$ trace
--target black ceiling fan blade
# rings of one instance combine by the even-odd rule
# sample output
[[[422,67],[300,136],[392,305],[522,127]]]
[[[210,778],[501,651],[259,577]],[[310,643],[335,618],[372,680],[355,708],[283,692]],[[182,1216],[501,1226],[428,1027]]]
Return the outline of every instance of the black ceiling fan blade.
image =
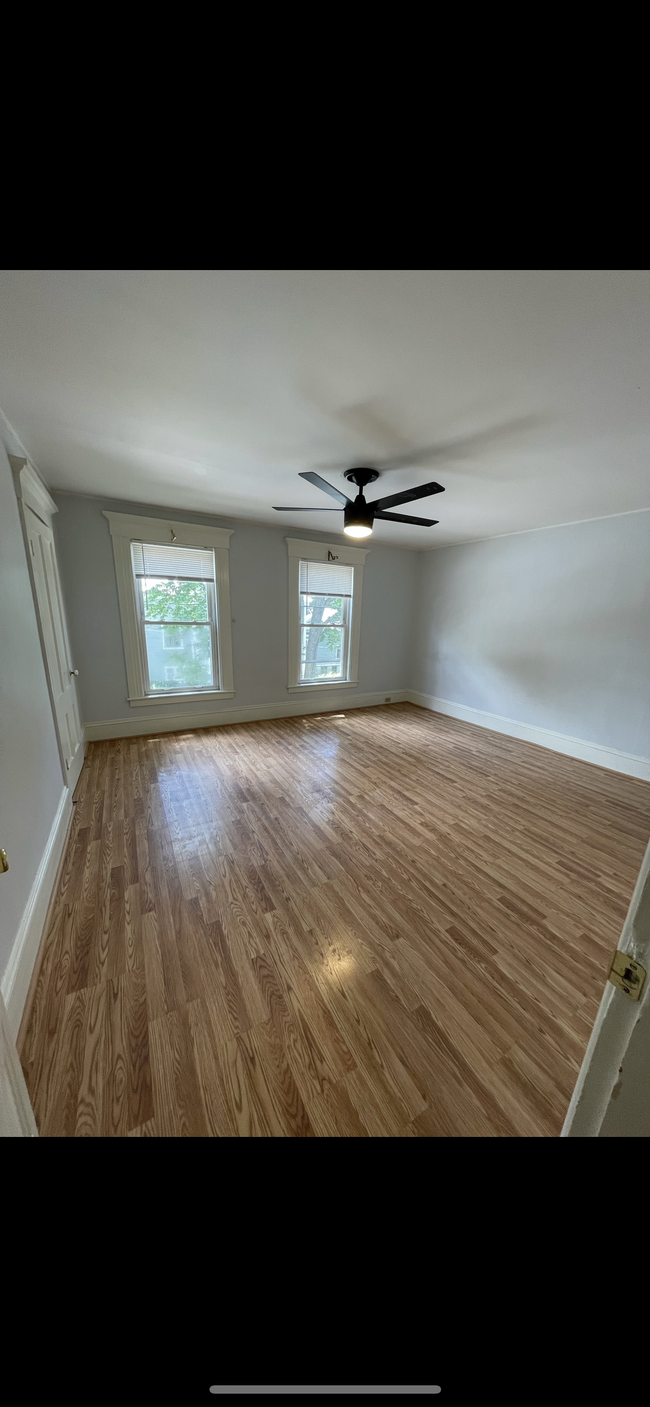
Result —
[[[344,507],[351,503],[351,500],[342,492],[330,484],[319,475],[312,471],[300,472],[300,476],[334,498]]]
[[[325,505],[317,508],[311,507],[281,506],[277,506],[273,505],[274,511],[297,511],[301,512],[316,511],[340,512],[345,510],[341,508],[334,509]]]
[[[403,492],[390,495],[374,501],[369,506],[377,511],[404,503],[414,501],[444,491],[444,487],[435,482],[431,482]]]
[[[382,511],[375,511],[374,518],[377,519],[423,526],[431,526],[436,525],[440,520],[429,520],[418,517]]]

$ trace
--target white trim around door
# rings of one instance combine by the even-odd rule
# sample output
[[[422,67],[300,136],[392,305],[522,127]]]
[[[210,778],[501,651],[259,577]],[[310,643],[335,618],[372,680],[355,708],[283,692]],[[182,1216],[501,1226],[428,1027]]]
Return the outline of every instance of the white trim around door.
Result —
[[[78,672],[74,669],[62,593],[52,522],[57,506],[33,468],[27,461],[11,456],[11,460],[31,583],[48,688],[53,713],[64,783],[73,792],[80,774],[85,754],[85,737],[80,715],[76,678]]]

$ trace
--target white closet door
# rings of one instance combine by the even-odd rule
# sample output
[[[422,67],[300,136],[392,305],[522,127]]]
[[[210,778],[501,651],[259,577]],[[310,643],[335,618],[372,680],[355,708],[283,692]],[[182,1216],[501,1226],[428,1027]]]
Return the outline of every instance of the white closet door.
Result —
[[[84,759],[83,734],[80,722],[76,685],[69,654],[59,575],[52,530],[24,503],[24,513],[45,656],[59,741],[68,784],[72,791],[75,787]]]

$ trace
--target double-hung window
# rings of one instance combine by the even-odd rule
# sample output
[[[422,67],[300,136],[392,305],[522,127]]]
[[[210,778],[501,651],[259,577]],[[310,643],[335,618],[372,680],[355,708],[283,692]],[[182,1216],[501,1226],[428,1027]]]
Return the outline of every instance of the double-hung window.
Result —
[[[347,681],[349,673],[350,631],[353,597],[354,569],[351,565],[301,560],[299,565],[300,619],[300,683]]]
[[[215,563],[213,549],[131,542],[133,572],[136,585],[142,656],[146,667],[145,692],[154,696],[161,690],[189,691],[212,690],[219,687],[220,676],[218,638],[216,626]]]
[[[233,696],[228,567],[230,530],[106,512],[113,539],[130,702],[136,705],[197,696]]]
[[[363,566],[368,549],[349,548],[296,539],[287,539],[289,558],[289,690],[333,688],[357,686]]]

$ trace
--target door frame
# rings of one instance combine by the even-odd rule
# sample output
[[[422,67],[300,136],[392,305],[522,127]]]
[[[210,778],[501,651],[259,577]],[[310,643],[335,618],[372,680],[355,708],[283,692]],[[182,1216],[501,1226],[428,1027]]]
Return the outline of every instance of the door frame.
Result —
[[[560,1137],[599,1137],[612,1101],[617,1098],[625,1068],[625,1060],[635,1028],[643,1013],[650,1008],[650,980],[646,979],[646,989],[637,1003],[607,980],[602,998]],[[650,845],[649,841],[642,863],[618,944],[618,951],[630,956],[648,970],[650,966]]]
[[[52,518],[58,508],[39,476],[26,459],[9,454],[19,508],[19,513],[33,596],[37,624],[54,723],[62,775],[66,787],[70,788],[72,779],[68,770],[60,734],[40,613],[37,590],[34,574],[25,514],[25,507],[29,508],[48,529],[52,531]],[[62,621],[69,667],[71,660],[71,651],[66,616],[63,608]],[[77,698],[77,706],[82,732],[82,767],[87,744],[79,706],[79,701],[75,683],[74,687]]]

